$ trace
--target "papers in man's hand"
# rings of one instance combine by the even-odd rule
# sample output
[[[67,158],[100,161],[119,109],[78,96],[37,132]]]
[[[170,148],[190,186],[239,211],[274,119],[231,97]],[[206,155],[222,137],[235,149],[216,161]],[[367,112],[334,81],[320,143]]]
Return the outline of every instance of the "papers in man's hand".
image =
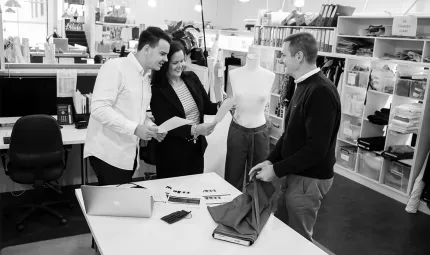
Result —
[[[218,122],[218,123],[222,121],[222,120],[225,116],[231,109],[234,106],[235,102],[234,100],[225,100],[222,104],[220,108],[219,108],[217,113],[213,121],[214,122]]]
[[[158,128],[158,133],[164,133],[181,126],[186,125],[192,123],[192,121],[190,120],[185,119],[181,118],[175,116],[161,124]]]

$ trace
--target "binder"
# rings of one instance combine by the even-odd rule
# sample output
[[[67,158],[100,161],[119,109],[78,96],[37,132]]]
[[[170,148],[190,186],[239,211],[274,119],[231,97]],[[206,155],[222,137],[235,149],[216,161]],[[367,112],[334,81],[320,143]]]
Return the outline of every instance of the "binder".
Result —
[[[330,52],[329,50],[330,48],[329,44],[331,36],[331,30],[326,30],[326,34],[324,51],[326,52]]]
[[[329,7],[329,5],[327,4],[323,4],[324,7],[322,16],[318,25],[319,27],[323,27],[325,22],[326,16],[327,18],[327,14]]]
[[[328,26],[331,15],[333,11],[336,7],[335,6],[337,5],[331,4],[329,5],[327,5],[327,12],[326,12],[324,17],[322,26],[324,26],[322,27]]]
[[[339,5],[337,5],[335,9],[332,13],[330,19],[327,24],[328,26],[332,27],[336,27],[337,25],[338,17],[341,16],[352,16],[355,10],[355,7]]]
[[[315,23],[316,26],[320,26],[322,18],[324,11],[325,5],[327,4],[322,4],[321,7],[318,18],[317,19]]]
[[[335,6],[327,22],[327,26],[332,27],[333,25],[332,26],[334,18],[338,10],[339,5],[335,5]]]

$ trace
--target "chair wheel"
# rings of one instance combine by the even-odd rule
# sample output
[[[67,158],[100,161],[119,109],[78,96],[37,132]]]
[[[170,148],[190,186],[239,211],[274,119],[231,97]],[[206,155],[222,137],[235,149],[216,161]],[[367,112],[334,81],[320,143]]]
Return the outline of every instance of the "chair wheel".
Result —
[[[66,225],[67,224],[67,220],[65,218],[61,218],[59,221],[59,224],[62,225]]]
[[[22,224],[18,224],[16,225],[16,229],[18,232],[22,232],[24,229],[24,225]]]

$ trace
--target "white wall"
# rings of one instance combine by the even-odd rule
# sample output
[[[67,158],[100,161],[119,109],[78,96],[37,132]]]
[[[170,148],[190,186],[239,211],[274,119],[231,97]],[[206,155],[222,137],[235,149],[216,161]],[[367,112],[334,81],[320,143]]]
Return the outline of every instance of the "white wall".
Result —
[[[231,26],[229,27],[236,28],[241,30],[245,30],[244,19],[252,19],[257,18],[258,10],[262,9],[266,9],[266,0],[251,0],[248,2],[241,2],[238,0],[231,0],[232,16]],[[269,10],[278,11],[282,6],[283,0],[268,0],[269,6]],[[288,3],[291,0],[287,0],[284,7],[284,11],[288,10]]]
[[[182,20],[187,21],[201,21],[201,13],[194,10],[194,7],[198,1],[194,0],[157,0],[157,6],[154,8],[149,7],[146,0],[138,0],[132,5],[130,15],[134,16],[137,24],[145,24],[146,26],[155,25],[165,25],[165,20],[178,21]],[[212,21],[212,24],[221,27],[226,27],[230,26],[231,20],[231,0],[205,0],[203,3],[205,21]]]

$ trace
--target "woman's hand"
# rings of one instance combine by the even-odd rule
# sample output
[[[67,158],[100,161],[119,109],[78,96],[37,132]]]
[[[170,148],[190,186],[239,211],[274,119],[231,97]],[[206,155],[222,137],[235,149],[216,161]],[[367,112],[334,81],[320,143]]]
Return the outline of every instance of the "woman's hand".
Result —
[[[214,123],[204,123],[197,125],[196,131],[196,135],[201,135],[206,136],[210,135],[213,131],[217,123],[216,122]]]

